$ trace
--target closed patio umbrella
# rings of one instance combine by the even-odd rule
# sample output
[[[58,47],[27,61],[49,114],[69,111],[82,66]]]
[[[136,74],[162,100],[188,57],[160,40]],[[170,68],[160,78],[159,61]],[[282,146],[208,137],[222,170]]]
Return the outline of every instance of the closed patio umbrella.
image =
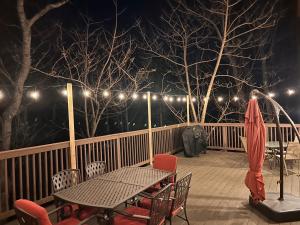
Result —
[[[262,170],[265,154],[265,128],[263,119],[256,99],[251,99],[248,104],[248,107],[245,116],[245,127],[247,142],[249,169],[246,176],[245,183],[250,190],[254,202],[257,202],[265,200],[265,196],[264,183],[262,174]]]

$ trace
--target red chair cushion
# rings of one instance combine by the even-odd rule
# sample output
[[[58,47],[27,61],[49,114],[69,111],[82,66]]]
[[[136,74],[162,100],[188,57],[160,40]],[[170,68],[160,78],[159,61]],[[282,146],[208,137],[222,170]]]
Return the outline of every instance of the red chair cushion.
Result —
[[[81,221],[73,217],[69,217],[71,218],[65,219],[57,223],[56,225],[78,225],[80,222]]]
[[[83,220],[97,213],[97,209],[92,207],[85,207],[81,209],[80,210],[79,215],[79,219],[82,220]]]
[[[20,199],[15,202],[15,207],[22,210],[31,215],[35,217],[39,220],[40,225],[52,225],[52,224],[49,219],[48,214],[45,208],[42,207],[34,202],[24,199]]]
[[[76,214],[79,209],[79,205],[77,204],[70,204],[70,205],[72,209],[72,215],[71,215],[70,208],[69,206],[65,206],[64,209],[64,215],[66,216],[75,216],[76,218]]]
[[[143,219],[138,219],[130,217],[125,216],[120,214],[119,214],[114,217],[114,225],[143,225],[147,224],[147,220]],[[150,213],[148,209],[141,208],[139,207],[133,207],[135,206],[127,208],[124,211],[130,214],[135,214],[145,216],[149,216],[149,212]]]
[[[142,198],[139,203],[139,206],[146,209],[150,209],[151,205],[151,199],[147,198]],[[169,210],[171,216],[175,216],[179,214],[183,208],[181,206],[175,209],[174,208],[171,212],[172,202],[170,199],[169,207],[168,211]]]

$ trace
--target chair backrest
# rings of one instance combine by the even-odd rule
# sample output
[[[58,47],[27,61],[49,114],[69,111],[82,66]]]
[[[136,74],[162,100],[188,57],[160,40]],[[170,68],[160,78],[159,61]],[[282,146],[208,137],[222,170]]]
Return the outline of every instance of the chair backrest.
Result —
[[[91,179],[103,174],[106,172],[106,162],[104,161],[97,161],[90,163],[85,167],[86,171],[87,179]]]
[[[289,142],[287,148],[287,154],[291,154],[295,156],[300,159],[300,143],[298,142]]]
[[[158,192],[153,198],[151,202],[150,213],[150,220],[149,220],[147,225],[155,225],[162,224],[162,222],[168,214],[169,202],[170,195],[171,189],[171,184],[169,184]]]
[[[246,153],[247,151],[247,138],[245,137],[240,136],[240,139],[243,147],[245,151]]]
[[[20,199],[15,202],[15,209],[16,215],[20,225],[52,225],[52,224],[48,216],[46,209],[31,201],[24,199]]]
[[[188,174],[178,180],[175,185],[175,190],[174,199],[172,202],[171,208],[171,212],[175,210],[184,205],[187,199],[191,181],[192,173],[188,173]]]
[[[68,169],[59,172],[56,174],[52,176],[52,183],[54,192],[56,192],[70,187],[78,184],[81,182],[80,171],[79,169]]]
[[[176,172],[177,166],[177,157],[173,155],[167,154],[158,154],[154,156],[154,159],[153,168],[167,171],[172,172]]]

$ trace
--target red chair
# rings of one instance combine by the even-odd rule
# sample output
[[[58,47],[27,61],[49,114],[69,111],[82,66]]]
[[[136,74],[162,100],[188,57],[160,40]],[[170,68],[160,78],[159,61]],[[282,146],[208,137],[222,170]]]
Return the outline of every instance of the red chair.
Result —
[[[52,176],[52,183],[54,192],[57,192],[68,188],[78,184],[81,182],[80,170],[78,169],[66,169],[68,170],[63,170]],[[75,204],[70,204],[72,209],[73,215],[73,216],[77,216],[80,220],[84,220],[84,219],[89,217],[97,212],[96,208],[88,207],[80,208],[79,205]],[[70,207],[65,207],[67,208],[62,208],[61,212],[62,216],[70,216],[70,212],[69,211]],[[58,206],[65,203],[59,202],[57,202],[56,206]]]
[[[158,154],[154,156],[153,168],[170,172],[176,173],[177,167],[177,157],[173,155],[167,154]],[[157,184],[150,188],[145,191],[149,193],[150,193],[158,191],[161,187],[165,185],[165,183],[175,183],[176,179],[176,175],[175,175],[173,176],[172,176],[167,180]]]
[[[151,200],[151,204],[150,209],[141,208],[141,207],[132,206],[127,208],[123,211],[114,211],[118,214],[113,219],[113,224],[116,225],[160,225],[165,224],[165,218],[167,215],[167,213],[171,189],[171,183],[169,185],[160,190]]]
[[[175,185],[174,192],[171,193],[167,218],[170,222],[171,225],[172,223],[172,218],[176,216],[177,216],[184,220],[189,224],[189,221],[187,216],[186,205],[192,174],[193,173],[189,173],[177,181]],[[150,209],[151,205],[151,197],[150,199],[148,194],[148,196],[144,194],[144,198],[142,198],[138,204],[141,207],[148,209]],[[184,217],[182,217],[178,214],[182,212],[183,210],[184,214]]]
[[[20,199],[15,202],[15,211],[20,225],[53,225],[49,218],[49,215],[56,213],[64,207],[68,206],[64,205],[51,211],[48,213],[45,208],[42,207],[34,202],[24,199]],[[95,214],[94,216],[85,219],[85,220],[81,221],[73,217],[70,217],[62,220],[55,224],[58,225],[81,225],[86,224],[86,222],[96,217]],[[71,211],[72,210],[71,206],[69,206]]]

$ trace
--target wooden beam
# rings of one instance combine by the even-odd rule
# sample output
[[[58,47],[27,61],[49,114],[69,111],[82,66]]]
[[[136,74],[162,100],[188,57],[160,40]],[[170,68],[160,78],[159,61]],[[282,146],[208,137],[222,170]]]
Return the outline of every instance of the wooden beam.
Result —
[[[147,92],[148,111],[148,126],[149,142],[149,151],[150,165],[154,164],[153,163],[153,148],[152,131],[152,127],[151,110],[151,96],[150,92]]]
[[[190,102],[189,99],[189,95],[186,95],[186,100],[187,114],[187,126],[190,126],[190,117],[189,102]]]
[[[67,87],[68,106],[68,111],[69,129],[69,133],[70,151],[70,157],[71,167],[72,169],[76,169],[76,158],[75,141],[75,137],[74,118],[73,101],[72,84],[68,82]]]

